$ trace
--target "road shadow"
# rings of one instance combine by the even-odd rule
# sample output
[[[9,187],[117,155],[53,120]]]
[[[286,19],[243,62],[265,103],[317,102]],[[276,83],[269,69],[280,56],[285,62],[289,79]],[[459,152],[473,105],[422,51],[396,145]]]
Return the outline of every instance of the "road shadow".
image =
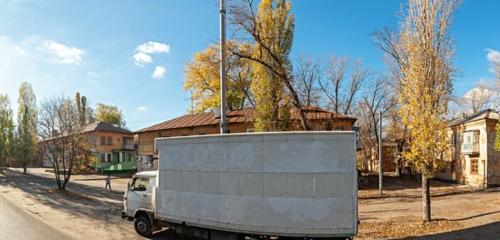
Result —
[[[484,213],[471,216],[462,218],[454,219],[447,219],[445,220],[452,221],[459,221],[468,220],[484,216],[492,215],[495,214],[500,213],[500,209],[499,211],[493,211]]]
[[[154,233],[152,237],[149,239],[154,240],[195,240],[195,238],[192,238],[184,236],[179,235],[174,231],[169,229],[165,229]]]
[[[69,182],[67,188],[68,192],[64,193],[56,190],[57,186],[54,178],[49,178],[27,174],[23,174],[17,171],[4,169],[4,175],[0,175],[0,185],[2,185],[18,189],[24,192],[25,197],[51,208],[64,211],[72,217],[78,218],[80,217],[98,220],[102,221],[104,226],[111,226],[124,230],[119,232],[124,235],[114,235],[109,237],[115,239],[130,239],[130,229],[133,229],[132,224],[127,221],[121,219],[120,215],[122,208],[121,202],[123,198],[123,193],[118,191],[109,192],[103,188],[85,185],[73,182]],[[2,192],[2,194],[8,194],[8,192]]]
[[[384,175],[383,180],[383,185],[384,191],[406,190],[409,189],[417,189],[421,188],[421,183],[418,179],[405,176],[403,177],[394,176],[390,176]],[[360,178],[359,190],[377,190],[379,186],[379,180],[378,175],[365,175]],[[449,183],[437,180],[433,180],[429,183],[431,183],[431,187],[458,186],[458,184]]]
[[[496,222],[489,224],[483,225],[476,227],[464,229],[443,233],[414,237],[402,238],[400,239],[408,240],[412,239],[413,240],[458,240],[460,239],[467,240],[471,239],[476,240],[485,240],[500,239],[500,222]]]

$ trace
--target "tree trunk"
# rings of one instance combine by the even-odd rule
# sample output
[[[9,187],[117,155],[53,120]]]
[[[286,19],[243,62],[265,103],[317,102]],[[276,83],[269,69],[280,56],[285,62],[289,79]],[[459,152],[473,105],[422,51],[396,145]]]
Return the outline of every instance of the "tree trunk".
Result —
[[[431,205],[430,186],[430,179],[422,173],[422,197],[423,209],[423,213],[422,217],[424,222],[428,222],[431,221]]]

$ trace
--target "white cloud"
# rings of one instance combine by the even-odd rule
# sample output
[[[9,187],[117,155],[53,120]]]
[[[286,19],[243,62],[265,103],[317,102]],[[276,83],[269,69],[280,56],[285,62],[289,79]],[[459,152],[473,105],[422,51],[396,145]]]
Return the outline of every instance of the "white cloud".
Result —
[[[141,106],[137,108],[137,111],[144,112],[148,110],[149,109],[145,106]]]
[[[137,46],[135,54],[133,56],[134,63],[138,66],[142,67],[147,64],[153,62],[152,54],[168,54],[170,51],[170,45],[162,43],[150,41]]]
[[[170,52],[170,45],[169,45],[162,43],[154,42],[150,41],[138,46],[137,49],[138,52],[142,52],[148,54],[168,53]]]
[[[54,41],[45,41],[42,46],[43,49],[52,56],[52,61],[57,63],[66,64],[78,64],[82,62],[82,57],[86,52],[81,49],[73,47],[69,47],[61,43]]]
[[[142,52],[137,52],[133,57],[134,61],[136,65],[142,67],[146,64],[154,62],[151,56]]]
[[[18,46],[14,46],[14,50],[19,54],[22,55],[26,55],[27,53],[23,48]]]
[[[166,73],[166,68],[161,66],[156,66],[152,75],[152,77],[156,79],[160,79],[163,78]]]
[[[471,89],[464,94],[463,98],[469,99],[482,98],[490,98],[498,96],[498,92],[486,86],[480,85],[477,87],[475,87]]]
[[[491,49],[487,49],[488,55],[487,53],[487,58],[490,63],[495,64],[496,64],[500,65],[500,51],[498,51]]]

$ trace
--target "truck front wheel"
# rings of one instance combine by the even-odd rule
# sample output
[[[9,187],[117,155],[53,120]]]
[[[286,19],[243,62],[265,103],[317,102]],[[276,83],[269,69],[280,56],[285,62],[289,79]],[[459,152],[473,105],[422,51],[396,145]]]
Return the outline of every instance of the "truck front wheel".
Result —
[[[137,233],[142,236],[145,237],[150,237],[152,234],[152,226],[151,222],[147,216],[141,215],[143,216],[138,216],[134,221],[134,227]]]

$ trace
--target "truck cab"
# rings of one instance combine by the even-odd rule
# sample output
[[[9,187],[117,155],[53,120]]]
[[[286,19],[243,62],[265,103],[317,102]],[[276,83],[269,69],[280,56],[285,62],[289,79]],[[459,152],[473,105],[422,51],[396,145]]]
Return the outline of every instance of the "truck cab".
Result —
[[[134,220],[134,226],[137,233],[143,236],[150,236],[154,230],[153,203],[153,189],[156,185],[157,173],[156,171],[143,171],[135,174],[128,183],[128,188],[124,195],[124,209],[122,212],[122,218],[127,218],[130,220]]]

